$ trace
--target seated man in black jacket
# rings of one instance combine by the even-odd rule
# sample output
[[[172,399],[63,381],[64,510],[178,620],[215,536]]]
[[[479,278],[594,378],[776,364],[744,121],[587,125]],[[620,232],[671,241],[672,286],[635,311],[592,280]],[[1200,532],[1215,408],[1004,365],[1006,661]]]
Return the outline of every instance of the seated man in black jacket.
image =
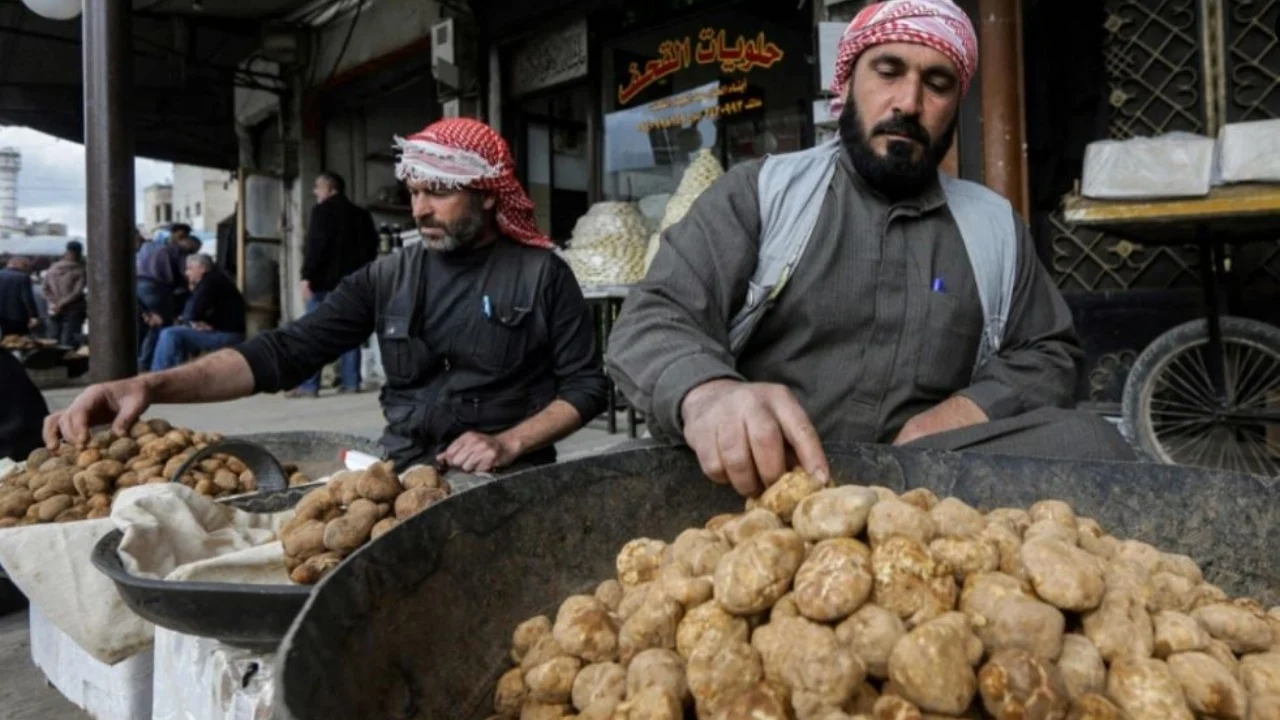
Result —
[[[422,242],[380,259],[344,279],[316,311],[246,343],[165,372],[93,386],[45,425],[46,442],[87,440],[89,426],[108,422],[125,431],[153,403],[213,402],[292,387],[376,332],[387,380],[380,396],[388,426],[381,443],[400,470],[418,463],[436,464],[472,473],[555,461],[554,444],[603,411],[608,396],[591,317],[574,275],[535,226],[532,203],[514,176],[514,161],[504,140],[488,126],[472,119],[448,119],[404,140],[396,175],[408,184]]]
[[[246,303],[234,282],[214,264],[208,254],[192,254],[186,258],[186,274],[192,294],[177,325],[160,329],[151,370],[157,372],[181,365],[192,355],[222,349],[244,341]]]

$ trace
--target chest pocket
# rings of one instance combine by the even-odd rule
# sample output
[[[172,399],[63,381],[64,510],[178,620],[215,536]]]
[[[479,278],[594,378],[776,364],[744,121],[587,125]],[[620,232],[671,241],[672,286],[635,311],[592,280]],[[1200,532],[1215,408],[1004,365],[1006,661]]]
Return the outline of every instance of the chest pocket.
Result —
[[[520,366],[537,346],[534,329],[532,297],[528,305],[520,306],[513,305],[503,308],[493,306],[491,297],[491,316],[485,317],[481,314],[475,336],[476,360],[481,367],[492,372],[508,372]]]
[[[918,387],[929,393],[945,396],[967,387],[970,381],[981,337],[983,317],[975,294],[971,303],[965,301],[964,296],[934,292],[929,292],[927,299],[916,374]]]
[[[411,314],[388,314],[378,316],[376,329],[383,368],[389,385],[394,388],[407,388],[420,386],[435,372],[437,364],[425,341],[411,332]]]
[[[497,248],[487,264],[477,296],[478,312],[468,313],[473,320],[463,324],[466,332],[471,333],[475,362],[482,369],[494,375],[504,375],[531,361],[535,353],[545,353],[546,336],[543,313],[539,312],[540,289],[551,258],[548,252],[517,247],[512,243],[505,243]]]

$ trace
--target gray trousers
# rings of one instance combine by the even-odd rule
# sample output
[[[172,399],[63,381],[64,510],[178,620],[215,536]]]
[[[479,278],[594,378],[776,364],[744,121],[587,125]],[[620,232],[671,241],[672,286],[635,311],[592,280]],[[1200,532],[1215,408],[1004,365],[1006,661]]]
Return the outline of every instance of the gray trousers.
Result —
[[[935,450],[977,452],[1053,459],[1084,460],[1137,461],[1137,456],[1115,427],[1100,416],[1084,411],[1043,408],[1022,415],[928,436],[908,444],[903,447]],[[649,439],[622,442],[609,451],[618,451],[663,445],[660,441]]]

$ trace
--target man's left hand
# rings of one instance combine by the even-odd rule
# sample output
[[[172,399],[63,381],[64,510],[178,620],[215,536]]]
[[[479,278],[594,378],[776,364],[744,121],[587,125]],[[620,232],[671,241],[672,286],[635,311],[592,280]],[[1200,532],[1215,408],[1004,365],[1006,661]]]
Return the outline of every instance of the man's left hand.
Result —
[[[518,450],[509,443],[502,440],[497,437],[476,432],[467,432],[459,437],[442,453],[437,456],[437,461],[450,467],[469,473],[478,472],[487,473],[511,464],[520,456]]]
[[[894,446],[903,445],[927,436],[987,422],[989,418],[983,410],[969,398],[956,395],[928,410],[913,417],[905,424],[893,442]]]
[[[197,331],[206,332],[212,331],[213,327],[207,323],[199,321],[191,322],[191,327]]]

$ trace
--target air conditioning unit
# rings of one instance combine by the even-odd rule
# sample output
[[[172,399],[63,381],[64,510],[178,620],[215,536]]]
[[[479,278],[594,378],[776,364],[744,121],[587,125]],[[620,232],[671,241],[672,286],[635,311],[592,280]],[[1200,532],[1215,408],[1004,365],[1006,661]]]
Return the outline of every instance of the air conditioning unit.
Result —
[[[473,49],[470,38],[470,28],[465,20],[457,18],[448,18],[432,25],[431,31],[432,45],[432,77],[446,88],[466,90],[473,75]]]
[[[456,118],[461,116],[461,98],[455,98],[442,102],[442,118]]]
[[[457,33],[454,19],[450,18],[434,24],[431,29],[432,41],[432,62],[433,70],[440,61],[456,65],[456,57],[455,50]]]

